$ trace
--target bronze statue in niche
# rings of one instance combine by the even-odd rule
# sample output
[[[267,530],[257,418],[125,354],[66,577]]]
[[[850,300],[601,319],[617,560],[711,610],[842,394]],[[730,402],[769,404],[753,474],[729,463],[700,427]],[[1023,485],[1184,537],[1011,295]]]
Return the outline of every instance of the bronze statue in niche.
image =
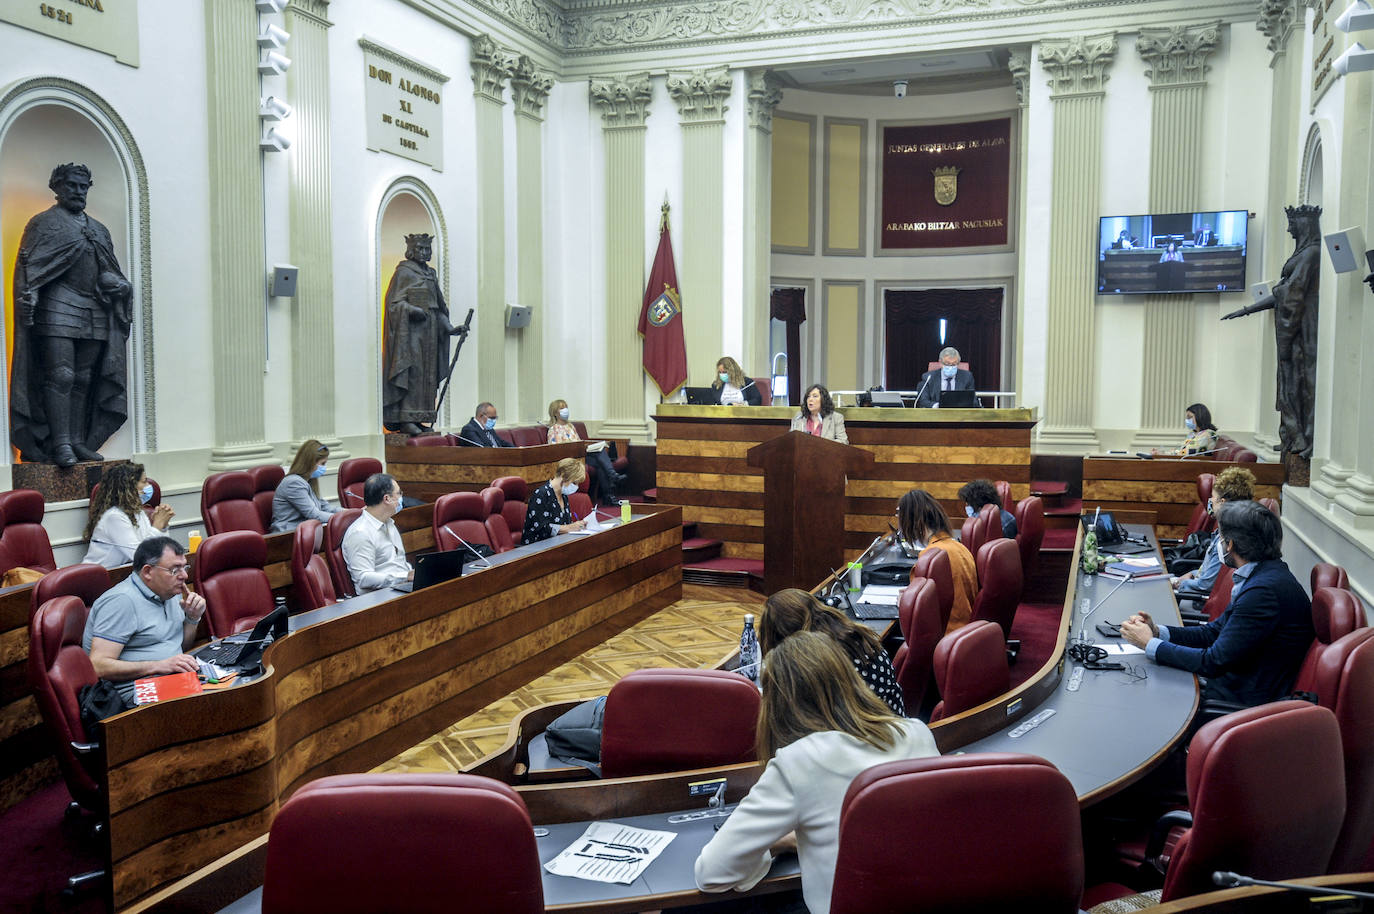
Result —
[[[397,267],[389,283],[385,298],[383,421],[387,429],[413,436],[421,434],[434,425],[437,415],[436,393],[452,371],[452,364],[449,360],[449,338],[456,334],[465,334],[468,327],[453,327],[435,270],[427,264],[432,255],[432,237],[426,233],[406,235],[406,258]]]
[[[58,203],[29,220],[23,232],[14,271],[15,336],[10,395],[11,439],[24,461],[56,464],[59,468],[104,458],[96,451],[127,419],[127,342],[132,318],[131,286],[118,265],[108,228],[85,212],[87,194],[93,182],[86,165],[68,163],[55,167],[49,181]]]

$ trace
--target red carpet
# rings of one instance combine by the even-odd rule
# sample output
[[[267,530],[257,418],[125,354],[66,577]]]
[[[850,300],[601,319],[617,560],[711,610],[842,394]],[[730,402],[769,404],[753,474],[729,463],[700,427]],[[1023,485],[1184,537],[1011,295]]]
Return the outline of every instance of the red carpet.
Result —
[[[82,914],[95,914],[104,910],[99,887],[72,904],[67,904],[61,896],[67,876],[99,868],[102,864],[95,840],[87,837],[82,830],[83,822],[64,823],[63,812],[71,798],[62,782],[56,782],[0,815],[0,870],[0,912],[7,914],[22,912],[78,912]]]
[[[1015,664],[1011,668],[1011,687],[1015,688],[1027,680],[1050,658],[1055,646],[1063,610],[1063,606],[1059,604],[1033,603],[1021,603],[1018,608],[1012,625],[1011,638],[1021,640],[1021,649]]]

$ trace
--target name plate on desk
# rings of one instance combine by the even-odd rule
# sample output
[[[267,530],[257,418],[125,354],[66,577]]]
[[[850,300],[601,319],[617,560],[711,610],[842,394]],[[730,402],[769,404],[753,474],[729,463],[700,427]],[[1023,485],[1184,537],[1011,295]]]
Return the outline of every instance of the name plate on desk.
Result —
[[[443,171],[443,123],[442,90],[449,78],[438,71],[406,57],[398,51],[364,37],[358,40],[364,52],[365,108],[367,149],[387,152],[428,165],[437,171]]]

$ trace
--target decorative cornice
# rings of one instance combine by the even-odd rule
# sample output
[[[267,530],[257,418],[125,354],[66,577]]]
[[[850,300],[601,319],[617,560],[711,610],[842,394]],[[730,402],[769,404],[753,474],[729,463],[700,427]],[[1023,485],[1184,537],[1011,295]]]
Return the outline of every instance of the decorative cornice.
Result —
[[[510,82],[516,114],[539,120],[543,120],[543,108],[554,81],[552,74],[540,68],[530,57],[521,55]]]
[[[1268,50],[1274,53],[1280,53],[1285,50],[1289,39],[1305,17],[1304,9],[1307,4],[1302,0],[1260,0],[1258,16],[1256,26],[1268,39]]]
[[[365,51],[399,66],[407,68],[439,84],[448,82],[450,78],[432,67],[417,61],[402,52],[364,36],[358,39],[359,46]]]
[[[504,83],[514,75],[519,59],[517,52],[498,46],[488,34],[480,34],[471,39],[471,67],[475,95],[504,105]]]
[[[552,48],[563,49],[567,43],[566,37],[570,29],[568,16],[558,4],[547,0],[468,0],[465,4],[484,11],[516,28]]]
[[[1152,88],[1167,87],[1203,83],[1210,68],[1206,62],[1207,57],[1215,50],[1220,38],[1221,20],[1201,24],[1160,28],[1140,28],[1135,48],[1148,66],[1145,72],[1150,79]]]
[[[593,101],[602,108],[603,129],[611,129],[632,127],[643,128],[649,112],[649,106],[652,96],[652,81],[646,72],[622,77],[595,77],[590,80],[590,91]]]
[[[1098,93],[1103,91],[1109,77],[1106,71],[1114,59],[1117,49],[1115,32],[1087,36],[1077,36],[1062,40],[1041,42],[1040,61],[1050,79],[1052,97]]]
[[[326,18],[330,0],[293,0],[286,9],[287,14],[298,19],[303,19],[323,28],[330,28],[334,24]]]
[[[687,124],[723,121],[725,113],[728,109],[726,103],[733,89],[733,80],[727,67],[720,67],[690,71],[668,71],[666,83],[670,96],[677,105],[682,123]]]
[[[1031,59],[1029,49],[1018,49],[1011,53],[1008,63],[1008,68],[1011,73],[1014,86],[1019,104],[1023,107],[1027,106],[1030,100],[1029,96]]]
[[[770,134],[772,130],[773,113],[783,96],[779,80],[769,71],[754,71],[749,73],[747,83],[748,117],[749,126]]]

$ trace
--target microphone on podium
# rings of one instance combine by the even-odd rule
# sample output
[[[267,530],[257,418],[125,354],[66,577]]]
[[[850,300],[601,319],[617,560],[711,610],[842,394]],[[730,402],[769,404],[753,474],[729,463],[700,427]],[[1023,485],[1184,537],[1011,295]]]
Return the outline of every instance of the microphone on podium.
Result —
[[[932,375],[928,373],[920,389],[918,390],[915,405],[919,407],[922,394],[932,379]]]

